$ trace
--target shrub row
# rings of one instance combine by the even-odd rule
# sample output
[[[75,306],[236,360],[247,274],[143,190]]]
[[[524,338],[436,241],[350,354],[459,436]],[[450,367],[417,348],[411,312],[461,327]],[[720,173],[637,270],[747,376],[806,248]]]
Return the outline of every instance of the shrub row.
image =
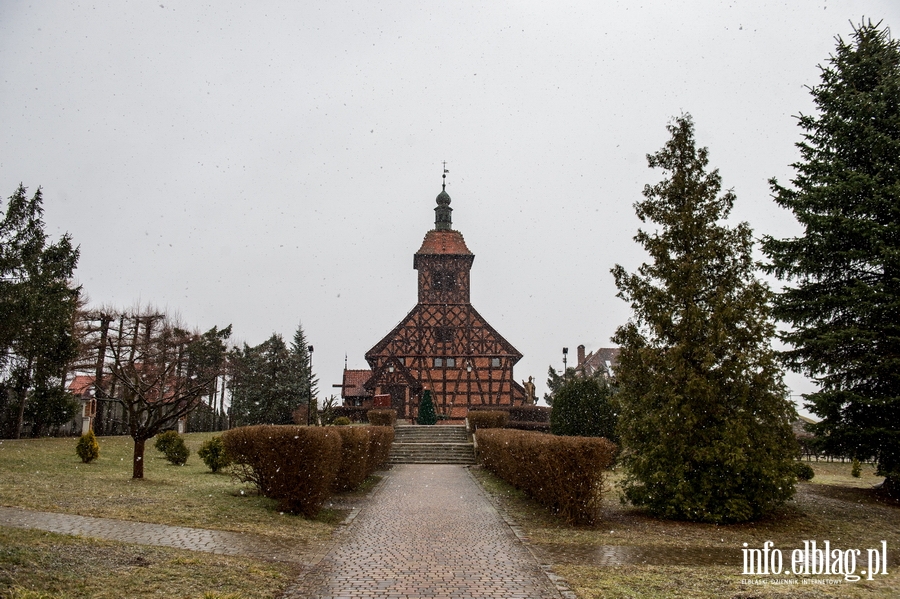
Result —
[[[541,421],[509,421],[504,428],[538,432],[549,433],[551,426],[549,422]]]
[[[395,425],[397,417],[397,412],[393,409],[375,409],[367,412],[367,419],[370,424],[376,426],[389,426],[393,427]]]
[[[259,425],[232,429],[222,435],[226,452],[236,466],[235,474],[240,481],[253,483],[262,495],[277,500],[280,510],[312,517],[318,512],[322,504],[332,491],[354,488],[373,471],[386,462],[393,438],[393,429],[388,427],[319,427]]]
[[[478,430],[496,428],[503,428],[507,423],[509,416],[508,412],[504,411],[491,411],[480,410],[476,411],[469,411],[467,416],[471,429]]]
[[[543,422],[550,423],[551,408],[547,407],[530,405],[516,406],[482,405],[480,406],[473,406],[469,408],[469,414],[476,411],[503,411],[509,414],[509,422]]]
[[[336,492],[345,492],[356,488],[373,472],[386,463],[394,435],[393,427],[377,426],[346,426],[348,427],[335,427],[341,438],[341,462],[331,489]]]
[[[598,519],[604,470],[612,464],[617,451],[617,446],[604,438],[562,437],[540,433],[506,429],[487,429],[476,432],[479,459],[484,466],[514,486],[574,524],[592,524]]]

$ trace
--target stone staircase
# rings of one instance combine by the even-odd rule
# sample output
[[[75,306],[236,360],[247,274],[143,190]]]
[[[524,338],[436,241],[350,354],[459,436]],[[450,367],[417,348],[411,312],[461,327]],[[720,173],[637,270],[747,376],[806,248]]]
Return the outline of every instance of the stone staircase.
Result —
[[[473,443],[469,441],[465,426],[448,425],[421,426],[417,425],[399,425],[394,428],[395,435],[389,460],[391,464],[411,463],[440,464],[474,464],[475,460]]]

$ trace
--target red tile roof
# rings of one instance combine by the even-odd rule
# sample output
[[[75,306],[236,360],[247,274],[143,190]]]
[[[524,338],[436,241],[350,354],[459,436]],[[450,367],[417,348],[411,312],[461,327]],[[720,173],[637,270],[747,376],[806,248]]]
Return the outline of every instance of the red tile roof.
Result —
[[[68,387],[73,394],[77,396],[82,396],[93,386],[95,378],[94,376],[82,375],[76,375],[70,383]]]
[[[420,255],[424,254],[429,255],[441,254],[446,255],[472,255],[465,243],[463,236],[459,231],[451,230],[432,230],[427,233],[421,247],[415,255]]]
[[[364,384],[372,377],[372,370],[344,370],[341,393],[342,398],[346,398],[369,397],[369,392],[364,388]]]

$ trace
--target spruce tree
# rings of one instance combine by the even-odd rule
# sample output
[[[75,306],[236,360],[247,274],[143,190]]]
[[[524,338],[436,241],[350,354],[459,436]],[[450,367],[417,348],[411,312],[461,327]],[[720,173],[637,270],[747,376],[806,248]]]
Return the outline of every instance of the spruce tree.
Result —
[[[79,256],[79,249],[73,246],[71,238],[67,233],[54,243],[50,243],[44,230],[42,196],[40,187],[30,199],[21,184],[0,213],[0,396],[0,425],[11,436],[20,437],[27,408],[37,418],[35,432],[45,424],[55,425],[64,422],[73,405],[63,390],[67,368],[76,357],[78,348],[73,329],[80,291],[71,281]]]
[[[421,401],[419,405],[417,419],[417,424],[422,425],[435,425],[437,422],[437,417],[434,406],[430,390],[425,390]]]
[[[796,413],[787,399],[777,359],[769,344],[775,329],[770,317],[770,290],[754,276],[752,231],[745,222],[729,228],[725,223],[736,197],[730,190],[720,196],[721,180],[717,170],[707,173],[708,149],[695,147],[693,120],[685,114],[668,126],[671,138],[660,151],[647,157],[650,168],[661,168],[666,178],[655,185],[647,185],[635,207],[639,220],[656,224],[656,231],[639,230],[635,238],[651,256],[633,275],[618,265],[613,269],[619,297],[631,303],[633,318],[618,329],[612,340],[622,346],[617,371],[620,440],[624,450],[621,459],[627,473],[622,485],[627,499],[661,517],[713,522],[733,522],[759,518],[793,495],[795,479],[792,466],[797,447],[789,424]]]
[[[312,371],[311,356],[308,343],[303,330],[302,324],[298,324],[290,347],[292,356],[294,361],[294,367],[297,371],[298,382],[300,380],[302,403],[304,404],[308,402],[310,397],[315,398],[317,395],[317,388],[318,380]]]
[[[789,284],[776,298],[775,315],[792,327],[783,337],[791,349],[783,354],[787,365],[817,380],[819,391],[806,396],[808,408],[823,419],[815,428],[827,452],[862,459],[876,458],[887,492],[900,495],[900,46],[881,25],[869,22],[854,30],[850,43],[838,38],[836,52],[821,69],[821,83],[811,88],[817,114],[799,116],[802,139],[798,144],[801,160],[791,166],[797,171],[791,188],[770,180],[776,203],[792,211],[803,229],[802,236],[785,239],[764,238],[763,249],[770,259],[768,270]]]

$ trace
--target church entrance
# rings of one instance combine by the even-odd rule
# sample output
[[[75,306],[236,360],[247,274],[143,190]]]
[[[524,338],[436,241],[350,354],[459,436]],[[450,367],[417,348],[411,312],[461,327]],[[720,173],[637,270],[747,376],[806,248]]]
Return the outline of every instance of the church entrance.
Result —
[[[406,395],[406,390],[408,388],[404,385],[390,385],[385,388],[387,392],[391,397],[391,405],[392,409],[396,410],[398,418],[408,418],[407,412]]]

